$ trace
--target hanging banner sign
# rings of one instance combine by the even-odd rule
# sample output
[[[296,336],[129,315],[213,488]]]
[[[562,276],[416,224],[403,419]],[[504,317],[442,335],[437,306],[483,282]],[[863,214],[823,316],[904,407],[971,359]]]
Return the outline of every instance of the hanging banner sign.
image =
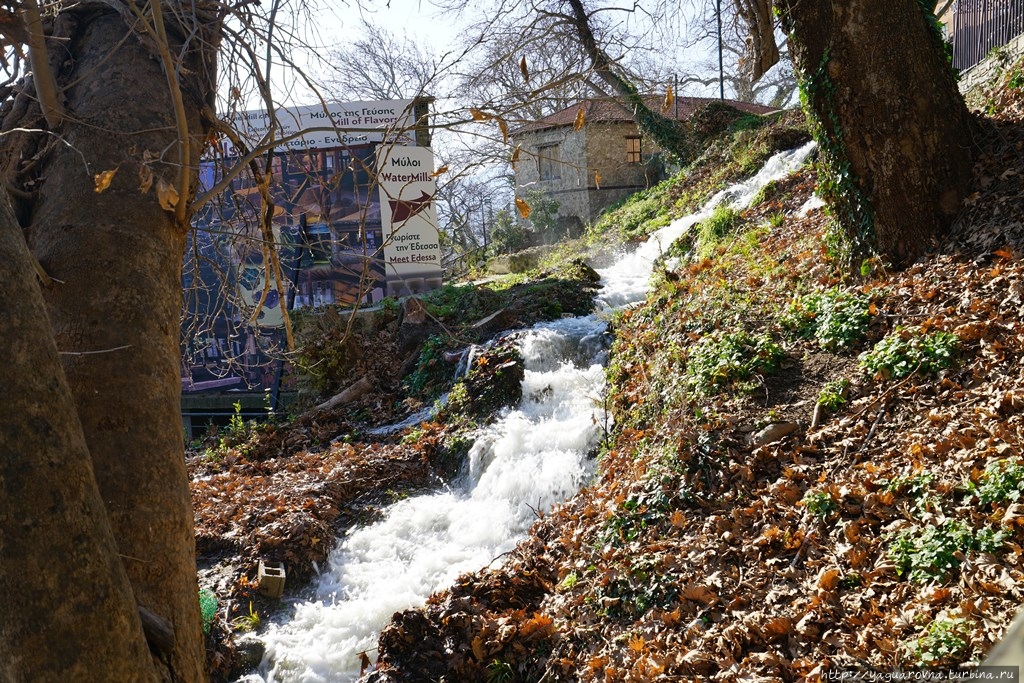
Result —
[[[276,121],[275,139],[281,141],[276,150],[322,149],[385,142],[404,144],[414,144],[413,126],[415,122],[412,99],[401,100],[365,101],[281,108],[275,111]],[[251,110],[234,113],[228,121],[249,146],[260,144],[275,121],[266,110]],[[220,146],[224,155],[231,156],[236,153],[231,142],[225,139]]]
[[[378,147],[377,162],[377,179],[379,188],[381,218],[384,240],[383,246],[388,294],[398,296],[420,293],[441,286],[442,273],[437,216],[434,201],[436,183],[432,150],[424,147]]]

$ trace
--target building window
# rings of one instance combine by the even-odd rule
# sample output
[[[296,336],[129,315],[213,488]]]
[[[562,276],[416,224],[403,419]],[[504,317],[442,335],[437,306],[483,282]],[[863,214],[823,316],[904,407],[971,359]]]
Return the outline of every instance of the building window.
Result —
[[[537,159],[539,176],[541,180],[550,180],[560,178],[560,158],[558,145],[549,145],[538,148]]]
[[[641,162],[641,140],[640,136],[626,136],[626,159],[627,163],[635,164]]]

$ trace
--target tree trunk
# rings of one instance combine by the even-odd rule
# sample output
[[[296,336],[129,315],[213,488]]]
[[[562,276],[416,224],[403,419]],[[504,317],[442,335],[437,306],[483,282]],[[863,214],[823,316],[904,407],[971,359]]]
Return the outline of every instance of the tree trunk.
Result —
[[[5,192],[0,197],[0,273],[0,317],[4,322],[4,334],[0,336],[4,366],[5,405],[0,414],[0,663],[0,680],[62,683],[66,681],[157,681],[132,594],[93,474],[87,446],[60,363],[31,258]]]
[[[667,152],[684,162],[688,160],[693,152],[691,139],[686,128],[676,120],[653,111],[635,85],[617,71],[611,58],[599,44],[590,24],[590,19],[582,0],[566,0],[572,14],[567,18],[591,63],[595,72],[616,94],[634,118],[639,129]]]
[[[58,75],[70,114],[57,132],[66,144],[53,144],[34,170],[43,182],[30,206],[29,244],[44,270],[58,282],[44,292],[50,320],[88,448],[96,478],[122,562],[138,605],[168,623],[173,631],[173,648],[162,650],[158,642],[150,643],[163,680],[194,681],[205,680],[205,654],[198,606],[192,510],[184,461],[182,424],[180,419],[179,322],[181,307],[181,268],[187,225],[176,224],[174,214],[161,208],[153,191],[141,193],[138,182],[144,163],[169,184],[178,186],[180,159],[174,109],[166,77],[153,48],[129,29],[121,15],[94,7],[62,18],[69,39],[60,46],[64,68]],[[203,96],[213,91],[212,43],[206,34],[203,47],[171,45],[172,56],[185,55],[180,69],[193,163],[198,159],[203,132],[199,117]],[[102,193],[95,191],[93,174],[117,169],[112,185]],[[93,675],[90,680],[135,680]]]
[[[936,243],[936,238],[949,227],[967,193],[972,171],[972,123],[937,34],[918,0],[777,0],[805,95],[805,106],[814,121],[827,176],[821,179],[819,187],[851,241],[853,258],[861,258],[875,251],[895,265],[903,267]]]

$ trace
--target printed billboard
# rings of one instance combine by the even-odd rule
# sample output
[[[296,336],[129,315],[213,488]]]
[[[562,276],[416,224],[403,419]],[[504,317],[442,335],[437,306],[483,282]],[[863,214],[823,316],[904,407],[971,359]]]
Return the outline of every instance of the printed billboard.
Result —
[[[244,385],[262,388],[268,377],[263,367],[282,350],[283,307],[374,304],[388,295],[424,291],[441,285],[436,214],[432,205],[434,180],[417,181],[416,189],[429,197],[411,214],[393,210],[391,200],[406,207],[410,183],[378,187],[378,167],[399,150],[432,174],[434,164],[428,148],[415,148],[413,100],[399,100],[278,109],[272,117],[261,111],[240,112],[234,121],[247,147],[265,142],[273,120],[277,122],[269,165],[265,154],[257,161],[268,170],[273,246],[264,239],[262,191],[249,168],[244,168],[197,214],[184,276],[186,310],[183,325],[183,350],[188,358],[199,359],[202,371],[183,379],[183,386],[221,385],[230,374],[244,372]],[[200,192],[216,187],[226,172],[235,172],[245,160],[234,146],[225,141],[201,163]],[[266,268],[270,246],[276,247],[284,292],[278,292],[276,277]]]
[[[376,159],[382,223],[386,228],[383,249],[386,272],[387,291],[389,295],[404,295],[426,291],[441,286],[442,272],[437,215],[433,200],[436,189],[433,154],[429,147],[395,147],[381,148]]]

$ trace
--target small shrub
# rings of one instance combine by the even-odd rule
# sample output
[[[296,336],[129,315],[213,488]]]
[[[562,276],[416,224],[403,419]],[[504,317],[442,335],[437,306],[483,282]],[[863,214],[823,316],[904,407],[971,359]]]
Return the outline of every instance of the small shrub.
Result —
[[[995,552],[1002,546],[1007,536],[1003,531],[987,528],[975,532],[965,521],[952,519],[938,525],[914,526],[904,530],[891,539],[888,554],[895,564],[898,576],[905,577],[915,583],[926,583],[942,579],[959,567],[960,561],[956,555],[970,551]]]
[[[967,620],[962,618],[938,620],[931,623],[921,636],[907,645],[907,653],[922,665],[930,667],[958,664],[966,658],[969,653],[969,626]]]
[[[766,334],[754,335],[743,331],[732,333],[715,332],[704,337],[690,349],[685,372],[687,385],[692,390],[700,394],[712,393],[738,380],[744,380],[759,372],[769,373],[775,371],[785,356],[784,351]]]
[[[1011,501],[1016,501],[1020,498],[1022,485],[1024,481],[1024,466],[1017,462],[1009,460],[995,460],[988,464],[976,484],[972,482],[968,486],[968,490],[981,504],[1000,503]]]
[[[916,372],[926,374],[950,367],[954,364],[960,340],[956,335],[942,331],[923,333],[902,328],[897,328],[879,342],[872,350],[860,355],[860,366],[874,376],[883,379],[898,379],[906,377]]]

